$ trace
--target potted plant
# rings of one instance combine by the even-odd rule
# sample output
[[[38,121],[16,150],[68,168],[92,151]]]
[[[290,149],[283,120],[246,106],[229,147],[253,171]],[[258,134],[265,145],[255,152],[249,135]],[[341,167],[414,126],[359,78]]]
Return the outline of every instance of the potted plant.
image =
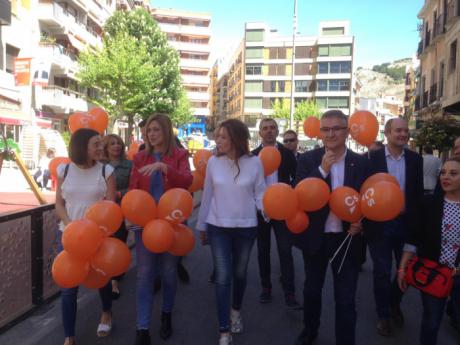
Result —
[[[18,154],[20,153],[19,145],[10,138],[7,139],[3,134],[2,134],[0,138],[0,172],[1,174],[2,164],[3,166],[3,161],[10,161],[15,159],[14,157],[14,153],[15,151],[17,155]]]

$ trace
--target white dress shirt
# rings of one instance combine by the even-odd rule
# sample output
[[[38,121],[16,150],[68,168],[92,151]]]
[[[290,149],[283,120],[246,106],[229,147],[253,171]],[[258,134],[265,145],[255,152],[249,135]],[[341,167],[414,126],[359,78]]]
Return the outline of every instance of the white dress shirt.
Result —
[[[345,159],[347,152],[347,148],[344,154],[333,164],[332,164],[330,172],[331,186],[332,191],[344,185],[345,163]],[[325,233],[339,233],[343,232],[342,220],[340,220],[331,210],[325,224]],[[328,175],[320,166],[319,168],[320,172],[325,179]]]
[[[424,189],[427,190],[434,190],[436,186],[438,178],[439,173],[441,169],[442,163],[440,159],[436,157],[431,154],[424,154],[423,157],[423,167]]]
[[[405,192],[406,172],[405,155],[404,151],[397,157],[393,157],[389,151],[387,146],[385,146],[385,152],[386,160],[388,171],[388,173],[396,178],[400,186],[400,188],[403,193]]]

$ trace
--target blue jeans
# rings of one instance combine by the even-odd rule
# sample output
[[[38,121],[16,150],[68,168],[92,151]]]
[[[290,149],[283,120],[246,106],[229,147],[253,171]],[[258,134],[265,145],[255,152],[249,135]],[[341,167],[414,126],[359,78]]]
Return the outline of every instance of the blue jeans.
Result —
[[[387,235],[384,230],[384,234],[369,239],[368,242],[369,249],[373,262],[374,295],[378,317],[382,319],[386,319],[390,318],[390,305],[400,305],[403,294],[398,286],[396,278],[391,276],[392,270],[393,254],[396,262],[396,268],[398,268],[401,259],[404,242],[404,236],[394,236],[394,232]],[[393,232],[398,230],[393,228]],[[395,226],[395,223],[390,224]]]
[[[423,305],[423,312],[420,336],[420,345],[437,345],[437,336],[444,312],[447,298],[440,299],[432,296],[425,293],[421,292],[421,296]],[[451,294],[451,298],[454,310],[456,315],[460,315],[460,277],[454,277],[454,285]]]
[[[73,288],[61,288],[61,310],[65,337],[75,337],[75,327],[77,311],[77,304],[78,286]],[[105,312],[110,312],[112,308],[112,287],[111,280],[109,280],[108,284],[99,290],[99,293],[102,304],[102,310]],[[59,229],[57,232],[57,248],[59,253],[63,250],[62,241],[62,233]]]
[[[285,221],[280,221],[272,220],[267,224],[259,212],[258,214],[258,227],[257,240],[258,258],[259,270],[262,287],[270,289],[272,288],[271,279],[271,257],[270,253],[271,249],[271,228],[273,227],[275,235],[280,265],[282,283],[285,294],[295,294],[295,276],[292,252],[293,244],[293,235],[287,228]]]
[[[355,345],[355,332],[357,315],[355,305],[355,297],[358,279],[360,263],[354,259],[349,251],[339,274],[338,271],[345,251],[344,246],[331,265],[333,276],[333,281],[335,304],[335,332],[337,345]],[[317,336],[320,325],[320,321],[322,305],[322,291],[326,274],[330,259],[345,238],[345,234],[325,234],[322,243],[321,248],[316,255],[309,255],[303,251],[305,270],[304,301],[304,322],[305,330],[309,335],[313,337]]]
[[[213,258],[215,270],[215,275],[217,307],[220,332],[228,332],[230,328],[230,298],[232,279],[233,277],[233,297],[232,308],[240,311],[246,286],[247,276],[247,269],[251,251],[256,237],[257,231],[257,227],[241,228],[224,228],[208,224],[208,229],[207,233],[209,237]]]
[[[177,263],[178,257],[168,253],[157,254],[149,251],[143,244],[142,239],[142,231],[135,231],[137,264],[137,279],[136,283],[137,289],[136,297],[137,313],[137,329],[150,329],[153,300],[154,281],[157,276],[161,276],[162,284],[163,300],[162,311],[168,313],[172,311],[175,299],[177,283]]]

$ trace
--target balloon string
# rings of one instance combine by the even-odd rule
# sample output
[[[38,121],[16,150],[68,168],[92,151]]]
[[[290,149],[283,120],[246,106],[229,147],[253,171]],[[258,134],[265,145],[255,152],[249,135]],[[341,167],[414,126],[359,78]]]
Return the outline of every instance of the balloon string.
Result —
[[[340,265],[338,270],[338,274],[340,274],[342,267],[344,263],[344,262],[349,250],[349,248],[353,239],[352,235],[351,237],[350,235],[350,239],[349,241],[346,249],[344,254]]]
[[[341,249],[347,241],[351,236],[351,235],[349,232],[346,237],[339,247],[338,248],[331,259],[330,258],[329,262],[331,265],[332,263],[333,262],[340,251]]]

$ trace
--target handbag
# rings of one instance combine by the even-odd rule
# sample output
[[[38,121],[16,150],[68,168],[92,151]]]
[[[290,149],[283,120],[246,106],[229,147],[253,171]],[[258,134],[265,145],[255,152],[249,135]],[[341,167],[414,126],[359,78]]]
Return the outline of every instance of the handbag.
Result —
[[[454,280],[452,274],[452,270],[448,267],[431,260],[414,256],[408,263],[405,280],[408,284],[428,294],[438,298],[445,298],[450,295]]]

